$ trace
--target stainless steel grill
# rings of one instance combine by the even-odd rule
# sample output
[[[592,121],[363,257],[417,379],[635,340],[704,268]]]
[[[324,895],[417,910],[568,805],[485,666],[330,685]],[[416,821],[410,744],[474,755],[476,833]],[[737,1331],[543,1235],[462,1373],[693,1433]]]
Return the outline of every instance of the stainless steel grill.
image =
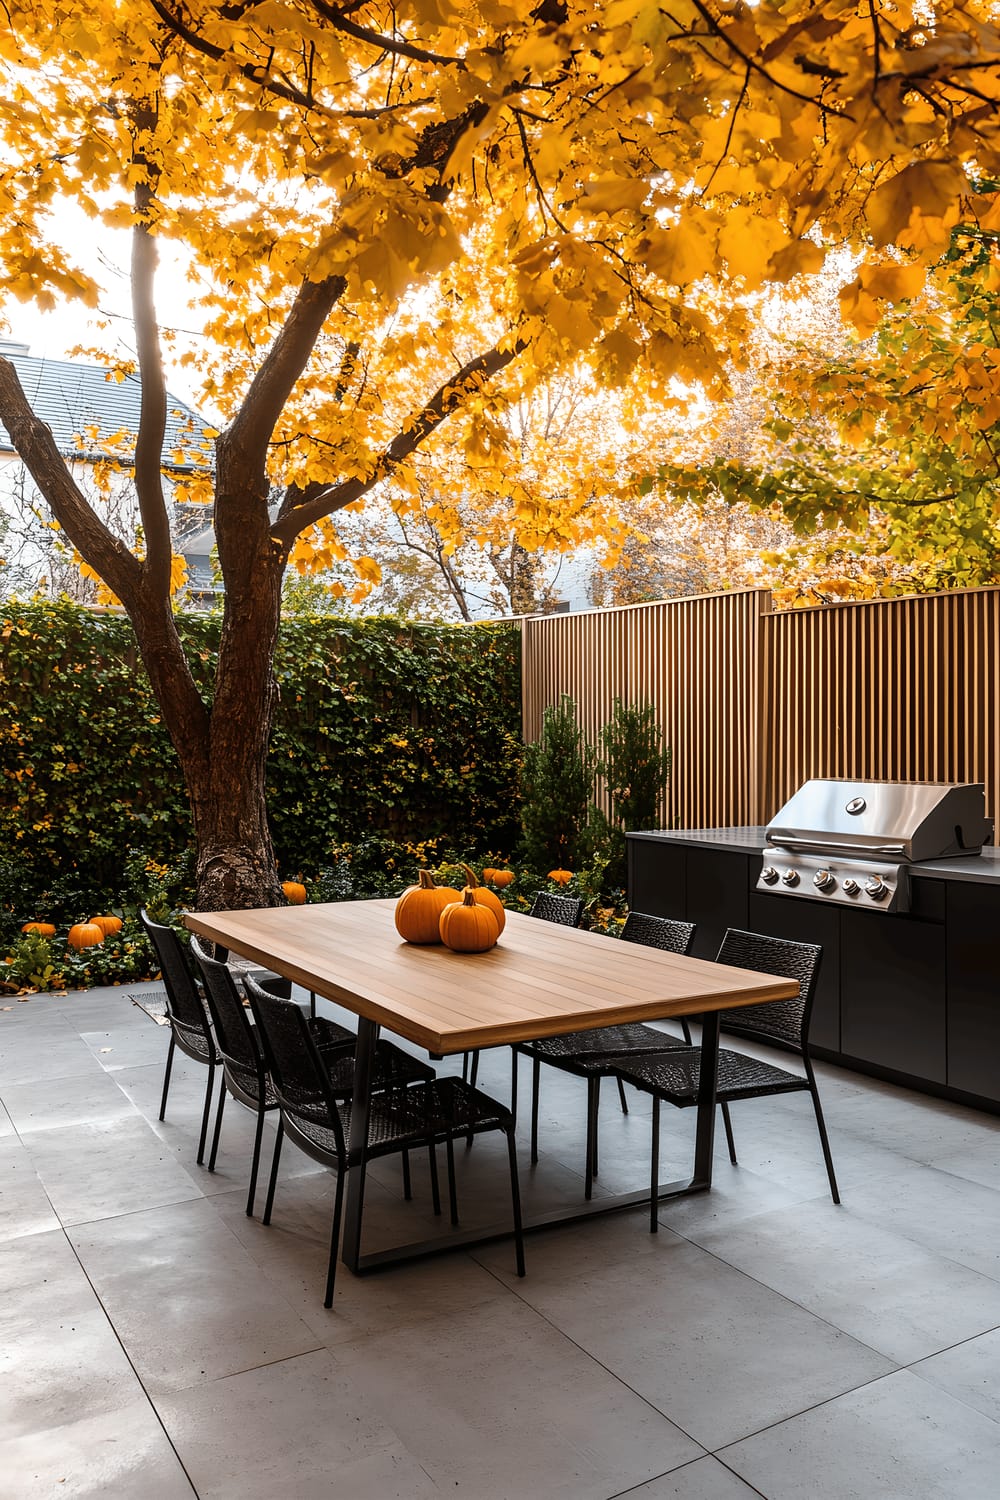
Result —
[[[784,806],[766,830],[767,846],[757,888],[764,891],[859,906],[889,912],[909,909],[909,865],[926,861],[981,853],[982,845],[992,839],[993,824],[985,815],[984,784],[854,782],[846,780],[808,780]]]

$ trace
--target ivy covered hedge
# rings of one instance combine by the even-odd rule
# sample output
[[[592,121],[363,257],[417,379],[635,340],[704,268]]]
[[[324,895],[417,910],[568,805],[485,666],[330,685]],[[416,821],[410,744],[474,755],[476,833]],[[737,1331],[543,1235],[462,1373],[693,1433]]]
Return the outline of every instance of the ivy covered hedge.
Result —
[[[280,690],[269,759],[269,804],[278,865],[286,876],[328,865],[333,847],[379,836],[402,843],[439,839],[457,848],[508,851],[517,837],[517,776],[520,758],[520,654],[517,628],[503,625],[464,627],[417,625],[390,620],[310,619],[284,624],[275,661]],[[122,616],[58,603],[5,604],[0,613],[0,737],[3,795],[0,801],[0,907],[41,916],[40,903],[82,916],[127,886],[126,863],[139,856],[167,865],[183,860],[191,841],[190,819],[179,767],[143,670],[130,625]],[[202,686],[211,684],[219,622],[212,616],[182,617],[179,626]]]

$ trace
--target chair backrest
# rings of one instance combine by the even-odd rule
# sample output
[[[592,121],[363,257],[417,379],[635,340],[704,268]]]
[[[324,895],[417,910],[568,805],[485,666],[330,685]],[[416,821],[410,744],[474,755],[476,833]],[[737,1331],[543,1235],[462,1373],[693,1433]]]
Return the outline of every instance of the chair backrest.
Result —
[[[142,908],[139,913],[140,920],[157,956],[166,993],[169,1020],[185,1029],[209,1035],[208,1016],[181,940],[171,927],[155,922]]]
[[[689,952],[695,934],[695,923],[665,918],[630,910],[620,935],[622,940],[683,955]]]
[[[248,976],[243,981],[256,1024],[265,1062],[280,1105],[290,1116],[297,1116],[332,1129],[340,1152],[346,1150],[341,1119],[320,1054],[312,1037],[306,1017],[297,1002],[273,994]]]
[[[822,952],[822,946],[733,929],[727,929],[717,956],[716,962],[799,981],[800,993],[798,999],[737,1008],[721,1013],[720,1029],[729,1033],[780,1046],[804,1054],[807,1048],[808,1032]]]
[[[540,891],[535,894],[528,916],[570,927],[579,926],[583,911],[583,900]]]
[[[226,964],[209,956],[196,937],[191,940],[191,953],[201,973],[207,1005],[213,1022],[218,1049],[224,1060],[252,1074],[259,1073],[262,1066],[262,1057],[255,1031],[232,974]]]

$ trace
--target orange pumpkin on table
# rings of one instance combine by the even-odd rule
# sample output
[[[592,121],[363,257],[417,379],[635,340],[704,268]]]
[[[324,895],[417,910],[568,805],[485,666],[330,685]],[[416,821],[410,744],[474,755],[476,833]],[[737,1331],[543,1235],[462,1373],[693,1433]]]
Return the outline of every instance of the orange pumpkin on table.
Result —
[[[504,929],[506,918],[506,910],[502,902],[495,894],[479,883],[472,868],[467,865],[462,864],[467,876],[467,889],[471,889],[477,903],[486,907],[492,912],[497,922],[498,930],[498,936]]]
[[[301,882],[287,881],[282,883],[281,888],[289,904],[305,904],[307,899],[306,887]]]
[[[26,934],[35,934],[41,937],[48,938],[55,935],[56,929],[53,924],[44,922],[28,922],[23,925],[21,931]]]
[[[102,943],[104,939],[104,934],[101,927],[92,922],[77,923],[70,927],[67,938],[68,944],[78,951]]]
[[[450,904],[462,901],[460,893],[452,887],[437,887],[430,871],[420,870],[419,883],[406,889],[397,901],[394,917],[396,928],[402,938],[407,942],[418,945],[436,944],[441,941],[439,921],[443,909]]]
[[[477,901],[473,887],[466,887],[461,901],[447,905],[441,913],[439,927],[441,940],[447,947],[456,952],[470,953],[487,951],[496,944],[499,933],[498,925],[491,909]]]

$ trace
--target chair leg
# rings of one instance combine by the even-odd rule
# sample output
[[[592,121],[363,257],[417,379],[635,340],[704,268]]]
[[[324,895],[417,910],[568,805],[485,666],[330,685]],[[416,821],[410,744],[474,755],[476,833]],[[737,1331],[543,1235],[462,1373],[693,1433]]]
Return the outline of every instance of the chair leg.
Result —
[[[255,1196],[257,1182],[264,1124],[265,1111],[263,1101],[258,1108],[250,1177],[246,1210],[247,1216],[253,1217]]]
[[[810,1059],[806,1055],[804,1059],[809,1083],[809,1090],[812,1100],[829,1181],[833,1203],[839,1205],[841,1200],[835,1175],[826,1127]]]
[[[324,1303],[324,1307],[328,1309],[332,1307],[340,1234],[344,1188],[344,1182],[346,1175],[346,1163],[338,1168],[331,1238],[331,1244]]]
[[[623,1114],[628,1115],[629,1111],[623,1081],[621,1077],[617,1076],[617,1083],[621,1109]]]
[[[211,1111],[212,1094],[214,1082],[215,1063],[208,1063],[209,1075],[206,1090],[197,1158],[197,1164],[203,1164],[209,1122]]]
[[[523,1234],[517,1161],[513,1124],[506,1133],[510,1168],[512,1205],[516,1259],[516,1273],[520,1278],[525,1276],[525,1266]]]
[[[271,1215],[283,1139],[283,1123],[279,1115],[279,1121],[276,1134],[264,1214],[262,1221],[264,1225],[269,1225],[271,1221]]]
[[[164,1077],[159,1117],[160,1121],[164,1119],[171,1074],[172,1064],[175,1047],[175,1039],[171,1032],[169,1044]]]
[[[454,1145],[453,1138],[450,1133],[446,1138],[446,1149],[449,1193],[450,1215],[450,1220],[453,1227],[457,1227],[459,1222],[458,1213],[454,1155]]]
[[[733,1133],[732,1128],[729,1106],[725,1100],[720,1102],[731,1164],[737,1165],[737,1158]]]
[[[410,1168],[409,1151],[404,1149],[402,1157],[403,1193],[405,1201],[412,1201],[412,1188]]]
[[[310,1005],[310,1017],[315,1020],[316,1014],[316,995],[314,991],[309,991]]]
[[[650,1233],[658,1233],[658,1201],[660,1158],[660,1098],[655,1093],[652,1097],[651,1149],[650,1214]]]
[[[209,1172],[214,1172],[216,1163],[223,1116],[227,1093],[224,1073],[220,1080],[219,1098],[211,1148],[208,1165]]]
[[[478,1077],[480,1054],[479,1049],[475,1049],[472,1054],[469,1081],[472,1087],[476,1086]]]
[[[536,1056],[532,1061],[532,1089],[531,1112],[531,1154],[530,1158],[533,1165],[538,1162],[538,1116],[540,1081],[540,1061]]]

